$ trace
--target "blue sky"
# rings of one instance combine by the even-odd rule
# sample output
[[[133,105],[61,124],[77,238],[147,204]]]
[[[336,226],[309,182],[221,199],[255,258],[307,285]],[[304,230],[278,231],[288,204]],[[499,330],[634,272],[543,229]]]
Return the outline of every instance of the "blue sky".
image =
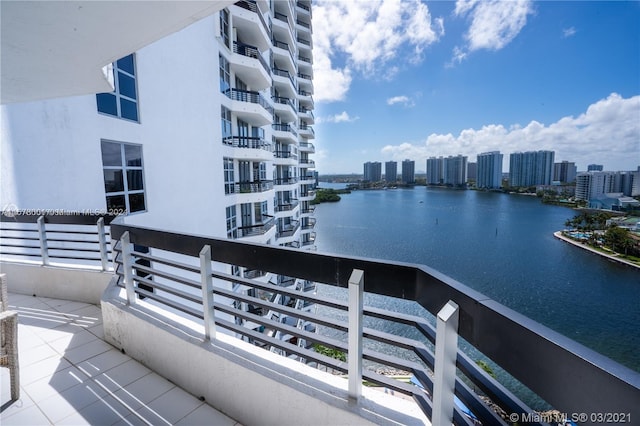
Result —
[[[315,160],[319,173],[362,173],[363,162],[414,159],[417,171],[424,171],[426,157],[466,154],[473,163],[479,153],[498,150],[504,154],[504,172],[508,172],[508,157],[511,152],[545,149],[555,150],[555,161],[574,161],[581,171],[590,163],[603,164],[606,170],[635,170],[640,164],[640,1],[546,1],[542,2],[477,0],[435,2],[374,0],[360,1],[315,0],[313,4],[315,112]]]

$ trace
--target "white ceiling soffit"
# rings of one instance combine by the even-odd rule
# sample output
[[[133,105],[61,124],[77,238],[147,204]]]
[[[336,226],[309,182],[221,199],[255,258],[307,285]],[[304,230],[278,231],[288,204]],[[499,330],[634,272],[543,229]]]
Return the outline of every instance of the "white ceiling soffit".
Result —
[[[21,1],[0,0],[1,76],[0,91],[2,104],[113,91],[104,68],[114,61],[218,11],[235,2],[221,0],[175,1]]]

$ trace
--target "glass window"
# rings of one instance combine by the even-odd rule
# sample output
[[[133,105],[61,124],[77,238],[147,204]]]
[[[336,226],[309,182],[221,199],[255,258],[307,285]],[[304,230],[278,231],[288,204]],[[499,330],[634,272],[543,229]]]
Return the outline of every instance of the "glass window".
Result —
[[[230,194],[235,192],[234,166],[233,158],[223,158],[224,182],[225,190],[225,194]]]
[[[97,110],[101,113],[137,122],[139,121],[137,97],[137,89],[134,54],[131,54],[113,63],[114,82],[115,88],[113,92],[109,93],[101,93],[96,95],[97,105]]]
[[[223,40],[223,42],[228,48],[230,47],[229,32],[229,12],[225,7],[220,13],[220,34]]]
[[[221,105],[221,118],[222,136],[223,140],[232,136],[232,130],[231,111],[227,108]]]
[[[108,211],[115,213],[125,212],[129,213],[146,210],[146,205],[142,153],[142,146],[138,145],[109,141],[101,141],[106,202]]]
[[[221,54],[219,55],[220,77],[220,89],[223,93],[230,89],[230,69],[229,64],[225,57]]]
[[[236,205],[230,206],[226,208],[226,216],[227,234],[228,238],[237,238],[238,236],[237,228]]]

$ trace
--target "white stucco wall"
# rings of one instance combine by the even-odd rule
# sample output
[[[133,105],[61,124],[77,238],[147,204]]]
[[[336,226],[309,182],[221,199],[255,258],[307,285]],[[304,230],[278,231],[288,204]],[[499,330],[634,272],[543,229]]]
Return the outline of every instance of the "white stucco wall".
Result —
[[[138,103],[140,124],[97,113],[96,99],[94,95],[1,106],[0,188],[0,209],[11,203],[21,209],[62,209],[77,210],[106,208],[100,141],[104,139],[143,145],[144,174],[147,212],[132,214],[126,222],[180,232],[196,233],[212,236],[226,236],[225,211],[221,201],[224,197],[220,116],[220,92],[218,86],[218,54],[213,15],[136,52]]]

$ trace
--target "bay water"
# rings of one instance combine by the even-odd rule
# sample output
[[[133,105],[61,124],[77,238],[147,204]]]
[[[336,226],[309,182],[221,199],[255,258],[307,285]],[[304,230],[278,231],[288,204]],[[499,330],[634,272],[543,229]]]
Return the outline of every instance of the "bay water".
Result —
[[[565,221],[577,214],[574,210],[564,207],[542,204],[539,198],[521,195],[465,190],[454,190],[417,186],[411,189],[367,190],[343,194],[340,202],[319,204],[315,209],[317,239],[316,245],[319,252],[384,259],[426,265],[447,275],[505,305],[599,352],[636,371],[640,371],[640,269],[613,262],[555,238],[553,233],[564,228]],[[378,298],[373,303],[391,310],[410,312],[422,309],[407,302],[391,298]],[[327,286],[319,286],[319,292],[339,291]],[[322,182],[320,187],[340,187]]]

